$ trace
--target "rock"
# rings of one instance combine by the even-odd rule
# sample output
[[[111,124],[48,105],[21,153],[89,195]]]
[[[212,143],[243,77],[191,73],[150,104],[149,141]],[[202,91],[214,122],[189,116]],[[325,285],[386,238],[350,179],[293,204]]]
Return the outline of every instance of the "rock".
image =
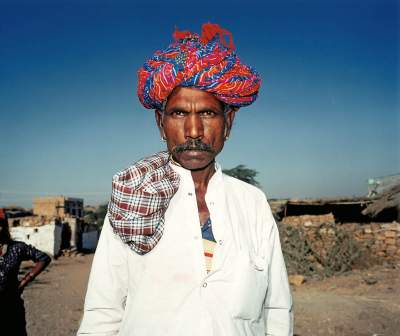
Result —
[[[327,234],[333,236],[335,235],[335,230],[331,228],[330,227],[327,231]]]
[[[306,280],[304,276],[300,275],[289,275],[289,282],[290,284],[295,286],[299,286],[305,282]]]
[[[387,269],[395,269],[395,265],[394,264],[387,261],[384,261],[382,265]]]
[[[342,335],[344,331],[344,327],[340,325],[338,325],[334,327],[334,331],[335,335]]]
[[[379,224],[375,223],[371,223],[370,226],[372,230],[372,231],[376,232],[381,230],[381,228]]]
[[[374,240],[375,238],[375,236],[373,234],[367,233],[363,235],[362,238],[362,239],[367,240]]]
[[[305,226],[303,227],[312,227],[313,225],[314,224],[310,221],[306,221],[303,225]]]
[[[385,234],[386,237],[389,238],[395,238],[396,236],[396,232],[394,231],[386,231]]]
[[[358,315],[358,319],[361,320],[369,320],[370,318],[369,314],[365,311],[363,311]]]
[[[375,277],[371,276],[366,276],[368,277],[364,277],[363,279],[365,283],[369,285],[373,285],[377,283],[378,281]]]
[[[382,228],[386,229],[384,230],[389,230],[400,231],[400,224],[395,222],[392,223],[382,224]]]
[[[323,271],[324,269],[324,268],[319,262],[315,262],[312,264],[315,268],[316,269],[320,271]]]
[[[386,250],[387,255],[389,256],[393,256],[395,255],[397,251],[397,247],[393,246],[388,246]]]
[[[385,243],[389,245],[396,245],[396,240],[393,238],[387,238],[386,240],[385,238]]]

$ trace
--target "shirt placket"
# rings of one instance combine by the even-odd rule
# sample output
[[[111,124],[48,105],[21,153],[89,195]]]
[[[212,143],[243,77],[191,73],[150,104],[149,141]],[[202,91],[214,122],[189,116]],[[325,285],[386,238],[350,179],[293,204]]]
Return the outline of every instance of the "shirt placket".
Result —
[[[223,258],[225,248],[226,240],[224,199],[224,195],[223,184],[218,171],[210,181],[208,189],[206,195],[206,203],[210,213],[210,216],[213,233],[216,243],[214,250],[211,270],[208,274],[208,277],[212,276],[221,266],[221,262]]]
[[[197,259],[200,271],[200,283],[202,287],[207,286],[203,284],[207,275],[205,260],[204,255],[204,249],[202,240],[202,236],[200,223],[198,215],[198,210],[194,184],[190,175],[190,183],[186,183],[186,193],[188,208],[187,206],[188,216],[185,218],[190,218],[190,223],[184,223],[191,225],[192,236],[193,238],[196,251],[196,259]]]

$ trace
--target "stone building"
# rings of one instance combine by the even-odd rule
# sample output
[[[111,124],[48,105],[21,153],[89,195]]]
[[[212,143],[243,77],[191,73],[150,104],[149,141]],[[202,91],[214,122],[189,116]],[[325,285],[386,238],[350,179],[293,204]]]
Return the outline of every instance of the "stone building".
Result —
[[[67,217],[75,217],[79,218],[83,217],[83,211],[84,203],[83,199],[79,198],[73,198],[62,196],[48,196],[46,197],[38,197],[33,200],[33,211],[34,215],[47,217],[50,218],[58,218],[63,219]]]

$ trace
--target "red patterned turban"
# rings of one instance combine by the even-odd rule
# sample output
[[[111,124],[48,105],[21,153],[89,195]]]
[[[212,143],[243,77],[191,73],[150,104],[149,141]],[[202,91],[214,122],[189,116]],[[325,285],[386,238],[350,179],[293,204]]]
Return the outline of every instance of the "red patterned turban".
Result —
[[[212,93],[219,100],[229,105],[239,107],[249,105],[255,101],[261,84],[261,80],[257,72],[250,67],[242,64],[234,49],[231,32],[223,29],[218,25],[209,23],[202,26],[202,36],[185,31],[175,31],[173,35],[175,41],[164,50],[158,51],[143,66],[138,72],[138,95],[141,102],[147,109],[162,109],[163,104],[176,86],[197,88]],[[226,34],[230,38],[229,44],[225,39]]]

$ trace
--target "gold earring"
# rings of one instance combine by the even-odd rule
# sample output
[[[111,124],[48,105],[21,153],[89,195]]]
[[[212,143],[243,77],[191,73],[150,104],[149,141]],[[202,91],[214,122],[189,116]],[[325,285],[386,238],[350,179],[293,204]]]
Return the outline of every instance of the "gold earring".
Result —
[[[225,141],[229,139],[229,134],[227,129],[225,126],[224,135],[224,139]]]

